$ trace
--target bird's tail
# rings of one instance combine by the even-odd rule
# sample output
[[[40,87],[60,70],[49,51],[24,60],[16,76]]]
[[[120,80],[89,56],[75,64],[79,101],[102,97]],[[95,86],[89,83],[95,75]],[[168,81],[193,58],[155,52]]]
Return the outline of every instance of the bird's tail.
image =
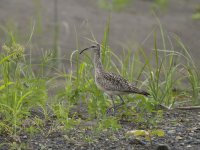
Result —
[[[137,94],[141,94],[145,96],[149,96],[150,94],[147,92],[143,90],[142,90]]]
[[[142,95],[147,96],[151,95],[149,93],[143,90],[141,90],[134,86],[136,85],[132,84],[129,84],[133,93],[141,94]]]

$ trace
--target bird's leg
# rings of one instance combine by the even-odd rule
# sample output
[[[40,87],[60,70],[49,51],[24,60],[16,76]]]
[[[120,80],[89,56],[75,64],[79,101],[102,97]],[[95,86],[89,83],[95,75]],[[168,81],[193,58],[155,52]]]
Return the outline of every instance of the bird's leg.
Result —
[[[108,114],[112,108],[113,110],[114,108],[114,117],[115,115],[116,109],[117,109],[122,105],[125,103],[123,99],[120,95],[118,95],[120,98],[121,103],[117,105],[115,105],[114,101],[113,96],[110,96],[113,104],[113,107],[109,108],[107,111]]]
[[[118,107],[126,103],[124,102],[123,98],[119,95],[118,95],[121,101],[122,102],[118,105],[116,106]]]
[[[113,109],[114,109],[114,115],[115,117],[115,113],[116,107],[114,101],[113,96],[110,96],[110,97],[112,101],[113,106],[109,108],[108,107],[107,113],[111,112],[109,111]]]
[[[123,98],[119,95],[118,95],[120,99],[121,103],[115,106],[115,110],[122,106],[122,105],[126,103],[124,102]]]

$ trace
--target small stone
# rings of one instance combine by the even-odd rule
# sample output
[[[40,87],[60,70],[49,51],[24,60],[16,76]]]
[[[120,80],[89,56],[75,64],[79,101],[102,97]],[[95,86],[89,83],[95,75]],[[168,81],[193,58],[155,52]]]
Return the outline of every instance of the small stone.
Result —
[[[24,139],[27,139],[27,135],[25,135],[21,137]]]
[[[190,120],[186,118],[185,121],[187,122],[191,121]]]
[[[138,145],[136,144],[142,145],[146,145],[146,142],[143,141],[138,139],[132,139],[134,140],[130,140],[129,143],[130,144],[136,145],[134,144]]]
[[[193,140],[189,140],[184,143],[189,144],[193,143]]]
[[[192,130],[198,130],[198,127],[193,127]]]
[[[200,144],[200,140],[197,140],[192,143],[197,145]]]
[[[170,130],[166,133],[170,134],[174,134],[176,131],[174,130]]]
[[[189,148],[193,147],[190,145],[185,146],[188,148]]]
[[[170,150],[169,146],[165,144],[161,144],[157,146],[156,150]]]
[[[180,143],[181,146],[184,146],[184,143]]]
[[[193,136],[195,134],[191,132],[192,133],[187,133],[191,136]]]
[[[181,136],[176,136],[176,140],[179,140],[183,139]]]

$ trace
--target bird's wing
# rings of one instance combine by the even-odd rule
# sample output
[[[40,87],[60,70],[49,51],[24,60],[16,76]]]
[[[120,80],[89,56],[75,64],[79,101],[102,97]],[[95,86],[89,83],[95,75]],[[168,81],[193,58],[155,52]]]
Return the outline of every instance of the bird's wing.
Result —
[[[98,80],[98,82],[105,90],[110,91],[117,91],[131,93],[136,93],[148,96],[150,94],[145,91],[139,89],[133,84],[128,82],[128,80],[127,80],[121,76],[113,73],[107,73],[105,71],[101,77],[102,78]]]
[[[106,90],[114,91],[129,92],[130,92],[131,88],[127,80],[122,77],[122,76],[112,73],[108,73],[104,72],[102,78],[104,79],[100,80],[101,83],[99,84],[103,85]]]

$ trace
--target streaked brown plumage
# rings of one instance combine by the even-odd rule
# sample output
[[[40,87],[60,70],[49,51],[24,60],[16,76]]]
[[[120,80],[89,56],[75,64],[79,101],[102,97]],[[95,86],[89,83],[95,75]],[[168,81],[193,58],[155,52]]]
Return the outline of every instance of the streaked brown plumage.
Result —
[[[85,49],[83,49],[80,53],[80,54],[84,52],[86,50],[92,49],[95,52],[94,57],[95,77],[95,82],[98,88],[102,90],[110,96],[113,102],[113,106],[114,110],[116,107],[118,107],[124,103],[124,101],[121,96],[121,95],[134,93],[141,94],[147,96],[149,95],[149,93],[145,91],[141,90],[136,87],[131,83],[130,83],[125,79],[121,76],[113,73],[105,72],[103,69],[102,63],[101,60],[101,49],[99,44],[98,44]],[[116,95],[119,96],[122,103],[117,106],[115,106],[115,104],[112,97]]]

